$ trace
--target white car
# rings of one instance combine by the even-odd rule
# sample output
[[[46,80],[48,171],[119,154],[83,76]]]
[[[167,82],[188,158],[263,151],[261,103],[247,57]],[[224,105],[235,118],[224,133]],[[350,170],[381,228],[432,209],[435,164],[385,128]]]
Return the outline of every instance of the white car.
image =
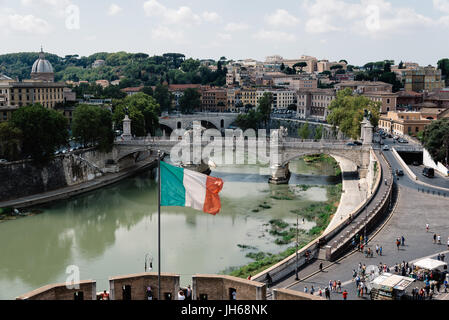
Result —
[[[387,145],[386,144],[383,148],[383,151],[390,151],[390,147]]]

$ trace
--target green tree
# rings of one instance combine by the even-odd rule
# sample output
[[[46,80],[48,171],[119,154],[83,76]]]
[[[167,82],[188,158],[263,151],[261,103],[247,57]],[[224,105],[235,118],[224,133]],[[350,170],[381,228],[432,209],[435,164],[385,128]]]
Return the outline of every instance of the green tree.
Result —
[[[53,110],[47,109],[40,105],[36,104],[19,108],[13,113],[11,121],[12,125],[22,131],[23,143],[22,153],[26,156],[30,156],[38,163],[43,163],[51,159],[58,148],[68,143],[68,121],[61,113]]]
[[[154,93],[152,87],[150,86],[144,86],[144,88],[140,91],[143,92],[145,94],[150,95],[148,96],[153,96]]]
[[[265,92],[262,97],[259,101],[259,105],[257,110],[260,114],[260,120],[265,123],[265,128],[268,128],[268,122],[270,121],[272,109],[273,97],[272,93],[268,92]]]
[[[117,129],[122,129],[123,121],[125,116],[126,108],[128,108],[131,125],[132,134],[139,137],[146,136],[148,133],[154,136],[159,126],[159,121],[160,107],[156,100],[152,97],[140,92],[134,95],[126,97],[126,98],[120,101],[115,101],[113,119]]]
[[[197,71],[200,65],[200,61],[190,58],[190,59],[185,60],[181,65],[181,67],[182,71],[187,72],[192,72]]]
[[[10,161],[14,161],[19,159],[20,151],[21,151],[22,131],[18,128],[13,126],[10,122],[7,121],[0,123],[0,157],[8,159]]]
[[[441,162],[447,165],[449,164],[449,119],[443,119],[441,120],[433,121],[430,125],[426,127],[422,136],[423,145],[429,152],[435,161]]]
[[[303,71],[303,68],[306,67],[307,67],[307,63],[305,62],[301,62],[294,64],[293,67],[294,70],[299,67],[300,69],[300,73],[304,72]]]
[[[184,114],[189,114],[193,113],[194,110],[201,106],[201,95],[198,91],[198,90],[193,88],[189,88],[185,90],[183,95],[180,99],[180,104],[181,112]]]
[[[259,112],[255,111],[253,107],[247,114],[239,114],[235,122],[238,127],[243,130],[252,129],[257,130],[259,127],[260,120],[261,116]]]
[[[153,96],[156,100],[160,107],[161,111],[163,111],[170,112],[172,103],[172,96],[168,89],[168,86],[158,84],[155,89],[154,92]]]
[[[371,122],[374,127],[377,127],[380,115],[381,102],[375,102],[363,96],[354,95],[351,89],[346,89],[338,92],[337,97],[329,106],[329,111],[328,122],[334,126],[339,128],[339,130],[347,136],[355,139],[359,138],[361,131],[361,122],[363,121],[364,109],[371,111],[372,117]]]
[[[446,86],[449,86],[449,59],[447,58],[446,58],[438,61],[438,70],[439,68],[442,72],[442,74],[445,78],[445,82]]]
[[[311,131],[309,127],[309,123],[307,121],[305,124],[301,126],[298,130],[298,135],[304,140],[309,139],[311,134]]]
[[[75,110],[73,116],[72,133],[75,138],[85,146],[88,144],[97,145],[101,151],[108,152],[113,148],[114,136],[112,125],[112,116],[111,112],[100,107],[88,105],[79,105]]]
[[[319,125],[321,126],[316,127],[314,137],[315,140],[321,140],[323,136],[323,133],[324,129],[323,125]]]

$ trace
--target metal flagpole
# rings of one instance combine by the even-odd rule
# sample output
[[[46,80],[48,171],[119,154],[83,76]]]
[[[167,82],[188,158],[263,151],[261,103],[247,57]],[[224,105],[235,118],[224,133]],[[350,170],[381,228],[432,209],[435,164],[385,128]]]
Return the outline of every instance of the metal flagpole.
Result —
[[[160,166],[161,158],[161,153],[159,149],[158,151],[158,299],[160,302],[161,298],[161,240],[160,242],[161,236],[161,170]]]

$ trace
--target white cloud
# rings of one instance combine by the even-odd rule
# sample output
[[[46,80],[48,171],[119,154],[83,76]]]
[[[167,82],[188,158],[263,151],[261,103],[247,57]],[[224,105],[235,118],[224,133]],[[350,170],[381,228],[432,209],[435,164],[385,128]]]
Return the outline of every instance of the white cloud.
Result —
[[[295,26],[299,23],[299,19],[296,17],[290,14],[286,10],[282,9],[277,9],[275,13],[271,15],[266,16],[265,21],[269,24],[276,27],[291,27]]]
[[[226,41],[232,40],[232,35],[230,34],[222,33],[218,33],[217,36],[220,39]]]
[[[254,38],[261,40],[275,41],[286,42],[292,42],[296,40],[296,38],[293,34],[280,31],[266,30],[262,30],[254,34]]]
[[[73,4],[71,0],[21,0],[22,7],[23,6],[32,8],[36,10],[42,10],[49,11],[50,13],[59,17],[64,17],[66,13],[66,8]]]
[[[396,33],[410,32],[412,28],[427,27],[437,24],[432,19],[418,13],[413,9],[405,7],[396,7],[386,0],[360,0],[357,2],[350,2],[346,0],[305,0],[303,4],[305,10],[308,16],[306,23],[306,31],[310,33],[324,33],[336,31],[350,32],[357,34],[376,36],[387,36]],[[443,0],[434,0],[438,2]]]
[[[108,11],[107,14],[111,16],[114,16],[121,12],[123,9],[121,7],[116,4],[111,4],[109,8],[108,7]]]
[[[10,10],[3,10],[2,8],[3,13],[0,13],[0,27],[4,33],[19,32],[33,34],[47,34],[50,32],[51,28],[48,22],[31,14],[27,15],[20,15],[12,12],[6,13]]]
[[[449,15],[449,0],[433,0],[433,5],[435,9],[445,13],[448,13]]]
[[[249,27],[247,24],[243,23],[239,23],[231,22],[232,23],[228,23],[225,27],[225,30],[229,32],[233,32],[246,30],[250,28]]]
[[[178,29],[173,30],[165,26],[161,26],[154,28],[151,32],[152,38],[155,40],[166,40],[175,41],[178,43],[185,42],[185,37],[183,31]]]
[[[143,6],[146,15],[152,17],[156,17],[161,19],[163,23],[170,24],[174,24],[193,25],[201,23],[201,17],[193,12],[190,7],[182,6],[177,9],[168,8],[163,5],[156,0],[150,0],[145,2]]]
[[[212,22],[217,23],[222,21],[221,17],[215,12],[208,12],[206,11],[202,13],[202,17],[205,21],[210,22]]]

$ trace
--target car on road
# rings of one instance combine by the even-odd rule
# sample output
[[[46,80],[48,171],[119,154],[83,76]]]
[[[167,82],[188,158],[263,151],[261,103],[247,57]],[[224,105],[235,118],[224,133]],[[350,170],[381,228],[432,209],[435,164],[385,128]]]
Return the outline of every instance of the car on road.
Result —
[[[353,142],[349,142],[348,144],[347,142],[347,146],[358,146]]]
[[[9,161],[5,159],[0,159],[0,163],[6,163]]]
[[[408,141],[404,139],[399,139],[398,142],[402,144],[408,144]]]
[[[399,176],[404,176],[404,171],[400,169],[396,169],[396,175]]]
[[[353,143],[358,146],[362,146],[364,144],[362,142],[358,141],[354,141]]]
[[[384,151],[390,151],[390,149],[389,145],[385,145],[382,149]]]
[[[435,173],[434,169],[432,168],[425,167],[423,170],[423,174],[425,177],[432,178],[434,177]]]
[[[420,163],[417,161],[415,161],[411,164],[414,166],[420,166]]]

